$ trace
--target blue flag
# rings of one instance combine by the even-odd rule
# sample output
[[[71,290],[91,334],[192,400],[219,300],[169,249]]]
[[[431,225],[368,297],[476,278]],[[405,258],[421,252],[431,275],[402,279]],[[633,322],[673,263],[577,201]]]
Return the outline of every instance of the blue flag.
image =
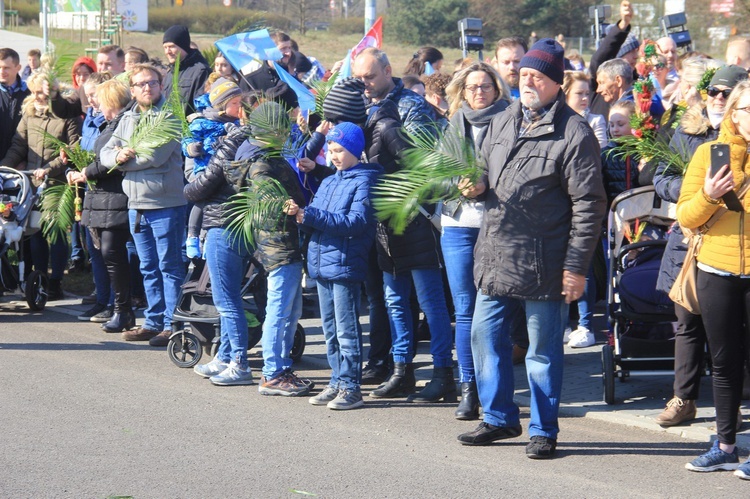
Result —
[[[218,48],[235,70],[242,73],[242,68],[254,62],[265,60],[275,61],[280,60],[283,56],[276,46],[275,42],[271,38],[267,29],[252,31],[254,32],[241,33],[229,36],[215,42],[216,47]]]
[[[315,108],[315,98],[311,91],[302,83],[281,67],[281,65],[276,64],[275,69],[280,79],[292,89],[296,95],[298,99],[300,109],[304,111],[313,111]]]
[[[344,60],[343,64],[339,70],[336,81],[336,83],[344,79],[352,76],[351,58],[352,50],[349,50]]]
[[[429,61],[425,61],[425,63],[424,74],[429,76],[435,73],[435,71],[432,65]]]

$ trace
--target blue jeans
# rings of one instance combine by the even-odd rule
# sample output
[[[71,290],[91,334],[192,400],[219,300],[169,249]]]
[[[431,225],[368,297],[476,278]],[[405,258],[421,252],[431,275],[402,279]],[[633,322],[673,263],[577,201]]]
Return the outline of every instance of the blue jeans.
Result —
[[[460,382],[473,382],[475,378],[475,373],[471,347],[471,327],[477,293],[473,278],[473,267],[474,263],[473,252],[479,233],[478,228],[448,226],[443,228],[441,243],[442,252],[455,312],[455,337],[456,351],[459,367]]]
[[[114,304],[114,294],[112,291],[108,271],[102,253],[100,249],[95,248],[93,240],[91,236],[90,230],[97,230],[93,229],[84,228],[85,238],[86,243],[90,257],[91,262],[91,266],[95,288],[96,300],[98,304],[110,306]]]
[[[591,323],[593,316],[594,308],[596,301],[596,295],[597,291],[593,265],[593,262],[586,276],[584,292],[577,302],[579,316],[578,325],[580,327],[588,329],[590,331],[592,330]]]
[[[420,306],[425,314],[430,329],[431,337],[430,346],[434,367],[452,367],[452,339],[451,324],[443,290],[441,269],[416,269],[406,273],[394,275],[386,272],[383,273],[385,295],[392,335],[392,349],[394,362],[411,363],[414,328],[410,305],[411,285],[413,280]]]
[[[267,296],[266,315],[263,323],[261,340],[264,362],[262,370],[263,377],[267,380],[278,376],[283,372],[291,369],[292,361],[290,354],[297,325],[302,312],[302,261],[280,266],[267,273]]]
[[[328,361],[332,371],[329,387],[342,388],[352,391],[360,390],[361,378],[362,330],[359,321],[359,306],[361,295],[361,282],[330,281],[317,278],[317,287],[323,328],[326,344]]]
[[[215,306],[220,316],[221,326],[221,341],[216,358],[224,362],[234,361],[245,369],[247,365],[248,331],[247,320],[244,311],[241,291],[243,278],[250,255],[246,245],[237,238],[233,238],[229,232],[222,228],[210,228],[206,235],[204,250],[206,262],[210,275],[213,300]]]
[[[71,245],[71,249],[70,260],[82,260],[86,256],[83,248],[82,241],[88,238],[87,229],[81,226],[80,222],[73,222],[70,235]]]
[[[172,331],[172,318],[185,274],[185,268],[181,255],[181,248],[184,241],[185,206],[152,210],[142,210],[138,231],[136,233],[136,210],[129,210],[130,227],[140,262],[140,267],[148,305],[144,312],[145,320],[143,327],[155,331]]]
[[[558,416],[563,370],[563,345],[562,338],[568,315],[568,305],[563,301],[525,301],[504,297],[488,296],[479,291],[477,298],[472,329],[472,345],[479,398],[483,408],[485,423],[497,426],[516,426],[520,425],[519,410],[513,400],[514,390],[514,374],[512,362],[512,346],[510,331],[514,316],[523,314],[524,306],[530,342],[526,357],[526,368],[531,394],[531,415],[528,436],[544,436],[555,440],[559,431]]]

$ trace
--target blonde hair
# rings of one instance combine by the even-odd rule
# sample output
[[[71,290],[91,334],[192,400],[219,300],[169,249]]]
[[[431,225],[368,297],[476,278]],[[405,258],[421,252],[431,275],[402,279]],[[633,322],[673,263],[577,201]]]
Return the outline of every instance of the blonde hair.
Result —
[[[630,116],[635,113],[636,108],[635,107],[635,102],[626,100],[622,100],[614,103],[610,108],[610,117],[615,110],[625,111],[628,116]]]
[[[736,84],[733,89],[727,101],[725,112],[725,117],[731,112],[737,109],[738,102],[745,94],[750,93],[750,80],[745,80]]]
[[[566,97],[572,86],[572,84],[579,81],[587,83],[590,83],[590,77],[587,72],[579,71],[564,71],[564,79],[562,87],[561,87]]]
[[[30,95],[26,97],[22,103],[22,114],[28,116],[33,116],[36,112],[35,104],[36,100],[34,93],[42,90],[43,86],[43,82],[47,79],[47,73],[43,71],[39,71],[30,75],[26,82],[27,86],[31,93]]]
[[[469,75],[474,72],[484,72],[489,76],[495,89],[497,96],[494,102],[503,99],[509,100],[510,90],[508,86],[492,66],[484,62],[474,62],[454,75],[454,77],[450,84],[446,87],[446,95],[450,103],[449,114],[451,116],[460,108],[465,101],[464,96],[466,81]]]
[[[126,106],[131,100],[131,95],[128,86],[122,81],[115,79],[111,79],[100,84],[96,90],[96,99],[98,100],[100,107],[105,107],[112,110],[120,110]]]

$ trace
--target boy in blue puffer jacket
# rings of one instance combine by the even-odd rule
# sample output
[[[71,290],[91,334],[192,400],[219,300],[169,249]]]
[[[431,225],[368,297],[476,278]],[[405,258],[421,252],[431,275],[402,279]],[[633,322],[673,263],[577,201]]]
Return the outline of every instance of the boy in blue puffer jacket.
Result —
[[[305,208],[299,208],[295,205],[288,207],[287,213],[294,214],[302,229],[311,234],[308,250],[308,269],[311,277],[316,279],[328,360],[333,372],[328,386],[319,394],[308,400],[313,405],[324,405],[333,410],[346,410],[360,407],[364,404],[361,393],[362,333],[358,318],[361,288],[366,276],[369,251],[374,241],[376,224],[370,200],[370,192],[383,170],[378,164],[359,163],[365,144],[364,133],[360,127],[350,122],[341,122],[329,131],[326,137],[332,162],[337,172],[323,180],[311,204]]]
[[[239,124],[239,112],[242,92],[237,84],[229,80],[221,78],[214,83],[208,96],[209,107],[204,108],[188,117],[191,135],[182,139],[182,151],[184,156],[193,159],[192,177],[203,171],[220,145],[222,139],[227,133],[225,125],[229,123]],[[186,246],[187,256],[191,258],[197,258],[201,256],[199,240],[202,216],[202,209],[197,205],[192,208],[188,220],[188,233]],[[205,95],[196,99],[196,106],[205,101]]]

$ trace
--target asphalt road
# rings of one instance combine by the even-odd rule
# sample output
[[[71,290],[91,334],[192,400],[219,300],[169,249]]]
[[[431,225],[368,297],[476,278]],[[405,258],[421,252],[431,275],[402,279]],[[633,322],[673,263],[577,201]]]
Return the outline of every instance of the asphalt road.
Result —
[[[750,485],[727,472],[702,474],[685,471],[683,465],[708,445],[665,434],[583,418],[563,418],[557,460],[535,462],[524,457],[525,436],[486,447],[463,447],[454,440],[457,434],[474,428],[476,423],[453,420],[453,407],[444,405],[417,406],[400,402],[367,401],[364,409],[341,413],[309,405],[306,399],[259,396],[256,387],[215,387],[190,371],[174,367],[163,350],[121,341],[119,335],[106,335],[96,325],[50,311],[35,315],[0,302],[0,498],[99,498],[122,496],[157,498],[295,497],[315,494],[320,497],[586,497],[749,497]],[[328,373],[319,364],[303,360],[298,369],[322,386]],[[262,361],[254,349],[250,364],[257,373]],[[523,425],[528,423],[528,410],[522,411]]]

